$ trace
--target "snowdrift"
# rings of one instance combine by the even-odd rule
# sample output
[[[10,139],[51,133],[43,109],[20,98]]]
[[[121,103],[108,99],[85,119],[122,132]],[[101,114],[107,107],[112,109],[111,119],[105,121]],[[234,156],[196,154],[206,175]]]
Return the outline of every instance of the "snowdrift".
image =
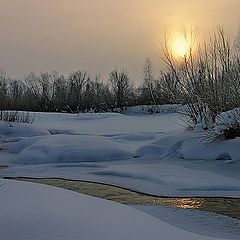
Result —
[[[133,154],[126,148],[120,144],[113,142],[109,140],[104,137],[96,136],[74,135],[53,135],[46,137],[37,137],[33,138],[25,139],[17,143],[11,148],[11,152],[17,154],[17,158],[15,161],[16,163],[25,164],[32,164],[53,163],[76,162],[94,162],[105,161],[124,160],[133,157]]]
[[[29,137],[46,135],[50,135],[49,131],[41,128],[37,126],[31,125],[33,124],[23,123],[12,123],[11,125],[2,121],[0,121],[0,138],[6,138],[4,139],[15,137]]]

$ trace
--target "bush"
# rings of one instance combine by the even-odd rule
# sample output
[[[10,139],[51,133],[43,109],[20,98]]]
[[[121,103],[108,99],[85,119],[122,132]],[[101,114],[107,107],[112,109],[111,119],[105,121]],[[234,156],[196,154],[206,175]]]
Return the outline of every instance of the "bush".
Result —
[[[238,52],[233,47],[228,37],[219,26],[209,42],[198,48],[197,53],[193,53],[193,46],[190,46],[188,55],[178,59],[175,59],[169,49],[167,43],[165,47],[163,59],[167,64],[167,68],[164,74],[165,78],[162,80],[170,79],[173,84],[168,90],[172,93],[173,96],[179,95],[181,103],[187,103],[187,115],[191,118],[194,125],[200,123],[205,130],[210,129],[213,127],[217,115],[222,112],[228,111],[239,106],[240,104],[240,57]]]
[[[10,125],[15,122],[20,123],[28,123],[32,124],[34,120],[34,116],[29,114],[29,112],[10,111],[4,111],[3,109],[0,113],[0,121],[3,121],[9,124]]]

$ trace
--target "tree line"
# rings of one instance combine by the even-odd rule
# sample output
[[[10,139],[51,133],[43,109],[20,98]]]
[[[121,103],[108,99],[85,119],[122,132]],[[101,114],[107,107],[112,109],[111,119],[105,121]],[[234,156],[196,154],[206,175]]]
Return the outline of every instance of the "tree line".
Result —
[[[140,85],[136,87],[131,80],[128,73],[125,69],[120,69],[116,68],[109,73],[109,79],[101,80],[100,75],[91,76],[87,71],[77,70],[66,76],[57,72],[47,72],[38,74],[32,73],[23,79],[19,80],[14,80],[10,78],[2,71],[0,73],[0,109],[34,111],[48,111],[67,112],[72,113],[92,110],[96,112],[109,111],[119,111],[124,112],[128,106],[145,105],[160,105],[168,103],[177,103],[186,104],[187,108],[187,113],[194,124],[201,123],[204,128],[209,128],[219,113],[240,107],[240,37],[237,37],[235,41],[231,42],[229,36],[226,35],[221,27],[218,27],[208,42],[204,42],[195,49],[191,45],[188,54],[177,59],[173,55],[166,40],[163,44],[161,57],[165,65],[157,78],[154,77],[152,62],[148,58],[144,64],[142,80]]]
[[[152,62],[148,59],[145,64],[143,71],[143,80],[139,87],[135,87],[129,76],[128,72],[123,69],[115,69],[109,73],[109,77],[106,81],[101,80],[100,75],[90,75],[87,71],[77,70],[66,76],[57,72],[46,72],[38,74],[32,73],[23,79],[17,80],[12,79],[4,72],[0,70],[0,110],[14,110],[37,111],[66,112],[73,113],[92,110],[96,112],[109,111],[119,111],[124,112],[128,106],[162,104],[172,102],[171,96],[165,92],[164,87],[160,85],[160,81],[153,78]]]

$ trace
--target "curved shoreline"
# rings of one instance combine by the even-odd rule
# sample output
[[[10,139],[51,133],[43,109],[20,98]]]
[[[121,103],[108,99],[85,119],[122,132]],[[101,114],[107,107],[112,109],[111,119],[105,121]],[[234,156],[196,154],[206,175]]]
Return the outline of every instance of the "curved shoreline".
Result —
[[[107,186],[124,190],[135,193],[140,194],[147,196],[152,197],[167,199],[186,199],[186,198],[211,199],[235,200],[239,200],[240,202],[240,197],[219,196],[203,196],[199,195],[189,196],[175,196],[159,195],[155,194],[147,193],[130,188],[115,184],[108,183],[89,180],[78,179],[74,179],[59,177],[35,177],[11,176],[2,176],[3,179],[28,181],[37,182],[43,180],[50,180],[54,181],[55,180],[59,180],[73,182],[77,182],[93,184]]]
[[[21,177],[4,177],[8,179],[24,181],[32,182],[49,185],[66,189],[84,194],[109,200],[124,204],[133,205],[137,204],[140,205],[158,205],[170,207],[174,208],[193,209],[204,211],[212,212],[225,215],[231,217],[235,218],[240,219],[240,199],[236,198],[222,197],[176,197],[158,196],[147,194],[141,192],[110,184],[81,180],[76,180],[53,177],[54,178],[43,178]]]

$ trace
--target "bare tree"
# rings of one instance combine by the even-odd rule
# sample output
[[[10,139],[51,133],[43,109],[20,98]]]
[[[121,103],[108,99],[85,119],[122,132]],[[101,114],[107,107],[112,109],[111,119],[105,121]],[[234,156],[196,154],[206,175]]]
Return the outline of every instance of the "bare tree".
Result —
[[[10,104],[9,105],[10,109],[18,110],[23,107],[22,104],[24,103],[22,102],[24,91],[24,86],[21,80],[13,80],[9,79],[8,93],[9,97]]]
[[[118,71],[116,67],[109,75],[109,79],[111,86],[115,99],[115,106],[123,111],[124,109],[124,107],[128,106],[129,102],[129,96],[132,90],[132,85],[129,78],[128,73],[123,69],[119,70]]]
[[[69,76],[68,81],[68,92],[67,101],[69,104],[69,108],[73,111],[71,112],[83,110],[82,103],[83,105],[83,96],[84,88],[89,80],[90,80],[89,74],[85,71],[83,71],[79,70],[74,72]]]
[[[6,72],[5,72],[0,69],[0,109],[2,110],[7,108],[8,101],[7,90],[7,77]]]
[[[187,102],[188,113],[195,124],[201,122],[204,129],[210,127],[215,120],[215,118],[220,112],[229,110],[235,107],[239,106],[239,91],[237,86],[239,86],[239,74],[240,70],[239,66],[239,58],[233,53],[229,37],[224,33],[223,28],[218,27],[209,41],[199,48],[197,53],[193,53],[192,48],[190,47],[188,56],[176,60],[171,53],[166,44],[164,51],[164,60],[167,65],[167,69],[165,75],[171,73],[173,78],[176,82],[182,97],[182,102]],[[176,95],[174,91],[172,95]]]
[[[148,99],[149,104],[153,104],[156,105],[156,103],[154,91],[154,83],[153,68],[151,60],[148,58],[145,62],[143,73],[144,77],[143,88],[146,93],[145,93]]]

